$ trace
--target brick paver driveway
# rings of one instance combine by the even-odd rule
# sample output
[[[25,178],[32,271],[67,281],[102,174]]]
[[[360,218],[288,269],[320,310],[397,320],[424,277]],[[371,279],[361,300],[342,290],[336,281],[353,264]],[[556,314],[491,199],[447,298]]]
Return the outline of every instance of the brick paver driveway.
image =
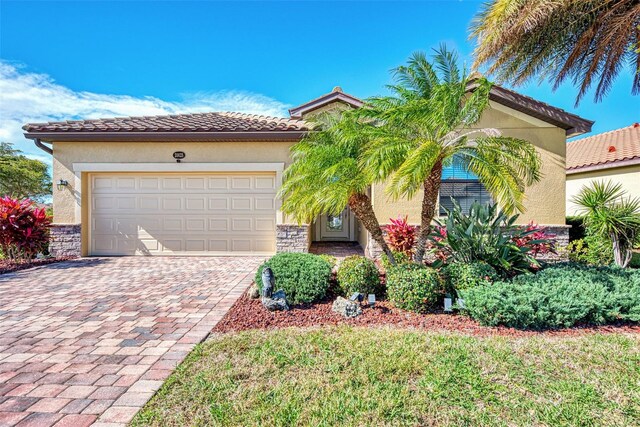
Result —
[[[172,370],[211,329],[249,285],[261,258],[201,257],[128,257],[124,258],[97,258],[66,262],[0,276],[0,425],[60,425],[77,426],[128,422],[157,389]]]

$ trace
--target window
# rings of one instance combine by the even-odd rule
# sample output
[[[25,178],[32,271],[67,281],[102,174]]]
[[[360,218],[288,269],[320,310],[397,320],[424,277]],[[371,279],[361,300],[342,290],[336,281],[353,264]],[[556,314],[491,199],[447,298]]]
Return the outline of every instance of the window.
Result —
[[[445,209],[449,210],[453,208],[452,198],[459,204],[463,212],[468,212],[473,203],[488,204],[493,202],[490,194],[473,173],[467,170],[464,162],[455,158],[451,165],[444,168],[443,171],[439,197],[440,215],[445,215]]]

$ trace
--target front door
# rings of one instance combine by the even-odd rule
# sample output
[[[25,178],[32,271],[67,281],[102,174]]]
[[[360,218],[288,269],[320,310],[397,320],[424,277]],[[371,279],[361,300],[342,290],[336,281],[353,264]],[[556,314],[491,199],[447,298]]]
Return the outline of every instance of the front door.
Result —
[[[327,214],[321,215],[319,220],[317,223],[317,235],[320,241],[329,241],[352,240],[352,223],[351,214],[349,208],[345,208],[339,215],[331,215]]]

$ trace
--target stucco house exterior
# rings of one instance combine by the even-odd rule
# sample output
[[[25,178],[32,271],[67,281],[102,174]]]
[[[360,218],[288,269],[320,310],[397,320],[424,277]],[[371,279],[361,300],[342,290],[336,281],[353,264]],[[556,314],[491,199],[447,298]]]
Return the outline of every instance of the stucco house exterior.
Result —
[[[640,123],[634,123],[629,126],[573,141],[567,144],[567,181],[566,185],[567,207],[567,215],[574,215],[578,214],[578,208],[571,200],[579,194],[583,187],[595,181],[610,181],[621,184],[628,196],[640,198]]]
[[[307,251],[313,241],[357,241],[370,256],[376,251],[367,232],[347,209],[339,216],[324,215],[311,224],[293,224],[280,210],[281,203],[276,195],[282,181],[282,173],[291,162],[289,150],[308,130],[304,118],[322,111],[337,108],[357,108],[363,105],[362,101],[335,88],[332,92],[290,110],[290,117],[280,118],[234,113],[209,113],[146,117],[134,117],[26,124],[24,135],[53,156],[53,200],[54,222],[51,250],[55,255],[101,256],[118,255],[268,255],[280,251]],[[565,223],[565,151],[567,138],[590,131],[593,122],[495,85],[490,93],[490,104],[477,126],[497,128],[505,135],[528,140],[536,146],[543,160],[543,179],[526,190],[525,212],[519,219],[523,224],[532,221],[552,227],[562,241],[567,234]],[[411,223],[419,224],[420,198],[390,202],[383,182],[370,188],[373,205],[381,225],[400,215],[407,215]],[[445,170],[441,200],[445,203],[452,195],[462,202],[487,199],[486,192],[471,175]]]

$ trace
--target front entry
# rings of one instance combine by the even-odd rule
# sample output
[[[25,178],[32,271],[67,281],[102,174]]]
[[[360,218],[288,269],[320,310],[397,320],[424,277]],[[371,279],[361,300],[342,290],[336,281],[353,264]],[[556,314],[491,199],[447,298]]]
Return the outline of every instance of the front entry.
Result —
[[[320,216],[316,222],[316,240],[323,241],[353,241],[355,238],[354,229],[355,231],[355,221],[348,206],[338,215],[333,215],[325,214]]]

